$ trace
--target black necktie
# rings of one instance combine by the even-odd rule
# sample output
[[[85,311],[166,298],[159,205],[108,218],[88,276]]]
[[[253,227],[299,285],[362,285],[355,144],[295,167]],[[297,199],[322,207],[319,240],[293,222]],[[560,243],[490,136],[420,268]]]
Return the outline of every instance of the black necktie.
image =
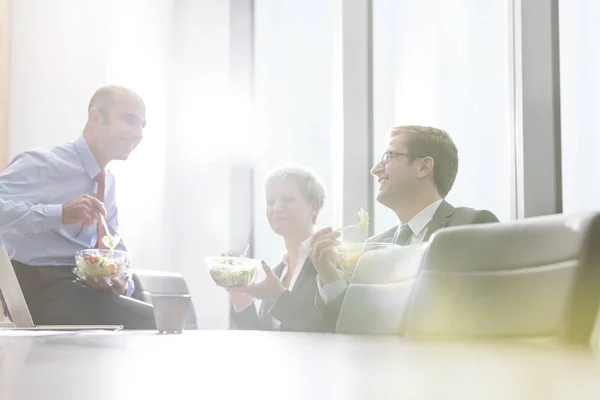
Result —
[[[399,233],[397,236],[395,243],[401,246],[409,245],[411,240],[413,236],[413,232],[408,224],[404,224],[400,229]]]

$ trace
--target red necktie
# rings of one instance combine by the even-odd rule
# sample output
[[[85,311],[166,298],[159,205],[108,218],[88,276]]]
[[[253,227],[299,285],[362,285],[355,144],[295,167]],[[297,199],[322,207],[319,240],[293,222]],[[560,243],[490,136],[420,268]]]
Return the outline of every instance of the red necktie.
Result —
[[[105,191],[106,175],[104,169],[96,176],[97,186],[97,190],[96,197],[100,202],[104,203]],[[98,238],[96,248],[100,249],[104,249],[107,247],[103,244],[102,239],[107,233],[104,228],[104,224],[100,221],[98,221],[97,226],[97,230]]]

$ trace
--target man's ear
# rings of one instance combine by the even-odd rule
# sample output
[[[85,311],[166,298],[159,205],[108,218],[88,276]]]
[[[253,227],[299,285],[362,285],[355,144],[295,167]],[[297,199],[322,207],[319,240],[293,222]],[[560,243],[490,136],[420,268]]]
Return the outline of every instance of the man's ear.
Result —
[[[88,125],[93,125],[98,126],[103,124],[104,122],[104,116],[101,111],[97,108],[96,107],[92,107],[88,112]]]
[[[100,117],[99,112],[95,107],[94,109],[93,107],[88,110],[88,120],[87,124],[90,125],[98,125],[100,121],[99,119]]]
[[[427,157],[423,157],[420,161],[419,165],[418,176],[419,178],[423,178],[425,177],[433,174],[434,166],[435,162],[433,158],[428,156]]]

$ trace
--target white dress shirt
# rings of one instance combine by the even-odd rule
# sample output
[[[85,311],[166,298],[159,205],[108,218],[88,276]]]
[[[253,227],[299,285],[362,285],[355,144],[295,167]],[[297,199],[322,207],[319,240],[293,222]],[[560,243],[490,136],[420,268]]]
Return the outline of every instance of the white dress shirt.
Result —
[[[422,243],[427,233],[427,228],[443,199],[441,199],[426,207],[409,221],[408,224],[413,234],[408,244],[415,244]],[[319,276],[316,277],[320,296],[324,303],[328,304],[334,301],[344,294],[347,288],[347,281],[343,278],[343,274],[339,269],[337,272],[339,280],[321,286]],[[394,243],[395,243],[403,224],[399,223],[394,238]]]
[[[94,248],[99,239],[97,223],[87,227],[76,224],[62,224],[62,205],[84,194],[97,197],[98,179],[101,169],[85,138],[81,135],[76,141],[64,145],[31,150],[18,154],[0,174],[0,242],[6,249],[11,259],[27,265],[48,267],[59,266],[75,266],[75,252]],[[110,170],[106,170],[106,183],[104,195],[104,203],[107,214],[106,223],[110,234],[115,235],[119,232],[117,204],[115,190],[115,179]],[[135,287],[131,278],[127,283],[126,295],[131,296]],[[128,251],[121,240],[116,250]]]

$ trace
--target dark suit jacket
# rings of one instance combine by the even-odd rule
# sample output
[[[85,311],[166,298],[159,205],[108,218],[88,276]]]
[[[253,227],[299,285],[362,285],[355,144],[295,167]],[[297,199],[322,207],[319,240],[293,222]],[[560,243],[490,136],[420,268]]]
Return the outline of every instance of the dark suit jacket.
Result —
[[[433,217],[427,226],[424,241],[428,241],[433,233],[442,228],[463,225],[487,223],[499,222],[498,218],[491,212],[487,210],[480,210],[464,207],[455,208],[444,199],[440,204]],[[326,322],[326,326],[331,327],[335,330],[335,326],[340,312],[344,297],[344,294],[330,304],[325,305],[317,291],[316,301],[317,307],[321,311]],[[376,242],[391,243],[397,230],[398,226],[395,226],[383,232],[368,239],[369,242]]]
[[[272,330],[274,317],[281,322],[280,331],[317,332],[332,332],[334,327],[328,326],[321,313],[317,308],[315,302],[318,291],[316,280],[316,271],[311,261],[307,258],[291,291],[286,290],[277,302],[262,301],[258,314],[254,304],[239,312],[231,311],[231,316],[236,329],[245,330]],[[274,272],[280,279],[284,268],[283,262],[274,268]]]

